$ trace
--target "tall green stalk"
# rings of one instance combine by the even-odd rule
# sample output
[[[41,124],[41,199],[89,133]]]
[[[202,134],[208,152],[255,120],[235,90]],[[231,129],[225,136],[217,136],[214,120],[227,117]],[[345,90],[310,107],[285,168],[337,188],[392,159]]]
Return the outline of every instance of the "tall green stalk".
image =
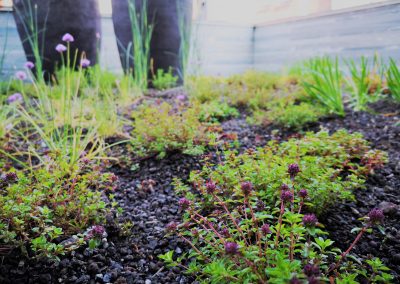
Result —
[[[392,96],[396,101],[400,102],[400,71],[396,64],[395,60],[391,58],[390,57],[389,69],[388,67],[387,76],[387,83],[390,90]]]
[[[306,64],[307,71],[310,73],[311,80],[308,82],[303,82],[303,86],[308,93],[310,95],[327,107],[330,111],[339,115],[344,116],[345,114],[342,93],[342,71],[339,69],[338,58],[334,60],[328,57],[321,57],[309,60]]]
[[[133,61],[134,67],[133,74],[135,83],[139,88],[143,90],[147,89],[148,83],[148,73],[150,69],[150,44],[154,27],[152,24],[149,24],[147,10],[147,0],[143,0],[142,4],[141,11],[137,11],[135,3],[135,0],[129,0],[129,13],[131,25],[132,35],[132,46],[128,48],[127,54],[131,54],[130,55]]]
[[[347,81],[351,89],[350,94],[351,98],[351,102],[356,111],[366,110],[366,106],[369,101],[369,91],[370,85],[369,78],[370,72],[368,59],[366,57],[362,56],[360,60],[359,66],[354,60],[349,60],[345,62],[348,68],[350,74],[350,78]]]
[[[43,57],[43,53],[45,45],[45,28],[47,20],[47,14],[46,16],[43,27],[39,27],[38,14],[38,7],[36,3],[33,7],[31,1],[23,2],[23,7],[22,11],[16,8],[16,13],[20,19],[26,34],[27,38],[22,40],[28,42],[33,52],[33,56],[35,61],[35,66],[37,75],[37,80],[40,82],[44,82],[42,61]],[[24,4],[27,3],[27,6]]]
[[[177,11],[178,17],[179,27],[179,31],[181,40],[179,53],[181,61],[181,69],[177,71],[180,72],[180,76],[186,81],[187,73],[187,69],[191,51],[190,47],[192,30],[191,29],[191,19],[187,19],[184,7],[181,3],[183,3],[179,0],[176,0]]]

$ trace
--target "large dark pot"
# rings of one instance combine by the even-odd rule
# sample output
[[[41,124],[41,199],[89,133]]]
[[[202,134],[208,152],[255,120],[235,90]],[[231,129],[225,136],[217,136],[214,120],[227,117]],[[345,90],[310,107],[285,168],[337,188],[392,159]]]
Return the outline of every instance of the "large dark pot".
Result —
[[[71,34],[74,38],[74,42],[70,42],[71,52],[71,63],[77,49],[78,51],[78,59],[76,63],[79,64],[79,58],[85,53],[86,58],[90,60],[92,65],[97,63],[99,42],[98,38],[101,31],[100,17],[97,0],[14,0],[14,17],[27,59],[35,63],[32,47],[28,40],[30,32],[26,27],[30,20],[29,5],[33,11],[33,15],[38,14],[36,16],[39,33],[39,48],[42,55],[42,61],[44,76],[48,78],[54,73],[56,65],[61,59],[60,55],[54,48],[61,43],[67,45],[62,40],[63,35],[67,33]]]
[[[191,24],[192,6],[192,0],[148,0],[148,7],[147,11],[149,21],[154,23],[154,28],[151,41],[150,56],[152,60],[154,71],[161,69],[167,72],[171,68],[174,75],[179,76],[179,83],[182,83],[182,58],[180,50],[182,42],[180,28],[180,20],[183,16],[185,29]],[[142,4],[142,0],[112,0],[113,6],[113,18],[114,28],[118,44],[121,62],[125,71],[130,69],[134,70],[133,58],[127,59],[126,51],[132,42],[132,35],[131,24],[129,14],[128,1],[135,1],[136,11],[141,11]]]

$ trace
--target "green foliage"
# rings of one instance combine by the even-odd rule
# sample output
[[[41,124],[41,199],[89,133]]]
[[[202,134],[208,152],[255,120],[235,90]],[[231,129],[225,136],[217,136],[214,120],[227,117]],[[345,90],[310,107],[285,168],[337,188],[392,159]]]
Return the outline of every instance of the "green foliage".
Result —
[[[177,181],[176,186],[186,197],[180,200],[181,210],[184,211],[182,224],[168,225],[169,232],[177,235],[191,246],[191,251],[175,260],[171,251],[159,257],[170,266],[181,266],[200,281],[211,283],[271,283],[284,284],[298,281],[302,283],[327,282],[331,275],[338,279],[338,283],[356,283],[352,281],[368,278],[374,283],[379,283],[382,278],[388,281],[393,278],[379,260],[369,261],[364,265],[352,263],[352,257],[346,258],[348,252],[342,253],[340,249],[333,247],[334,242],[326,237],[327,233],[322,230],[323,225],[318,223],[315,215],[301,213],[304,206],[317,201],[301,194],[302,182],[308,174],[305,168],[301,168],[302,172],[292,175],[291,164],[281,176],[280,181],[290,180],[286,189],[280,191],[281,197],[276,203],[260,204],[262,188],[247,181],[254,180],[249,171],[244,175],[238,175],[237,179],[242,182],[236,186],[229,182],[229,177],[220,179],[214,184],[211,176],[207,183],[194,181],[195,194]],[[283,192],[291,194],[289,199],[283,199]],[[253,152],[252,159],[263,159]],[[373,273],[368,273],[368,265],[373,267]],[[259,175],[264,175],[255,167],[254,172]],[[190,264],[183,267],[181,262]],[[236,158],[227,156],[231,160]],[[268,161],[273,165],[275,161]]]
[[[368,103],[376,99],[381,90],[381,82],[377,82],[373,80],[375,73],[372,72],[370,64],[366,57],[362,56],[360,60],[359,66],[354,60],[349,60],[345,62],[347,66],[350,74],[350,78],[346,80],[351,89],[351,103],[353,107],[356,111],[365,110]]]
[[[159,90],[165,90],[170,88],[175,87],[178,80],[178,77],[173,75],[172,73],[172,69],[170,68],[166,73],[163,69],[158,69],[156,74],[154,76],[152,82],[155,88]]]
[[[391,93],[393,97],[396,101],[400,102],[400,71],[396,64],[396,62],[392,59],[390,59],[389,67],[387,71],[387,83]]]
[[[236,196],[240,181],[247,180],[253,183],[257,197],[268,205],[274,205],[279,196],[279,188],[284,183],[291,183],[286,174],[287,164],[298,163],[302,171],[302,175],[297,180],[297,187],[308,189],[310,200],[309,209],[316,212],[320,212],[329,205],[344,199],[352,199],[352,190],[362,186],[367,174],[383,164],[386,160],[386,154],[377,150],[371,150],[361,134],[350,134],[343,129],[330,136],[326,130],[315,134],[309,133],[301,139],[292,139],[280,144],[272,140],[266,147],[240,155],[228,150],[224,155],[226,159],[225,163],[216,165],[207,162],[202,171],[190,173],[190,181],[194,184],[204,184],[210,179],[221,185],[221,190],[232,196]]]
[[[233,117],[238,117],[239,113],[237,109],[233,107],[230,107],[227,103],[215,101],[212,101],[201,104],[199,107],[200,107],[199,119],[201,122],[213,122],[211,123],[217,122]]]
[[[312,105],[308,103],[303,102],[299,104],[295,104],[291,103],[287,105],[280,106],[276,106],[266,111],[262,110],[258,110],[253,113],[252,117],[248,119],[249,122],[254,124],[261,125],[267,125],[272,123],[288,128],[301,129],[305,125],[309,123],[315,122],[324,114],[325,114],[323,106],[318,106]]]
[[[133,41],[126,52],[127,64],[132,61],[134,65],[133,70],[129,70],[129,66],[125,66],[125,70],[129,73],[129,71],[133,71],[134,78],[136,86],[142,90],[146,89],[148,84],[148,73],[150,69],[150,44],[154,27],[149,21],[147,13],[148,4],[147,0],[142,0],[142,9],[137,12],[136,5],[136,1],[132,0],[129,0],[129,14],[131,25],[132,37]]]
[[[102,173],[91,161],[74,166],[73,172],[67,171],[68,164],[60,158],[56,159],[48,161],[47,167],[40,168],[28,173],[18,172],[18,179],[10,180],[6,173],[1,176],[0,185],[0,246],[19,247],[28,253],[30,247],[35,255],[54,256],[64,253],[64,248],[59,241],[73,234],[78,233],[91,225],[103,222],[108,210],[102,194],[112,188],[112,174]]]
[[[132,116],[133,120],[132,143],[135,153],[141,156],[145,155],[158,154],[159,159],[164,157],[168,152],[178,150],[184,153],[196,155],[203,153],[204,148],[211,138],[209,134],[210,126],[199,121],[199,111],[197,107],[189,108],[187,110],[179,109],[175,109],[170,105],[165,102],[158,106],[142,106],[137,111],[133,112]]]
[[[345,115],[342,93],[342,74],[339,68],[338,60],[336,57],[333,61],[330,57],[319,57],[311,59],[306,63],[306,67],[312,79],[311,81],[303,81],[303,85],[307,92],[311,96],[322,104],[324,104],[331,112],[342,116]]]

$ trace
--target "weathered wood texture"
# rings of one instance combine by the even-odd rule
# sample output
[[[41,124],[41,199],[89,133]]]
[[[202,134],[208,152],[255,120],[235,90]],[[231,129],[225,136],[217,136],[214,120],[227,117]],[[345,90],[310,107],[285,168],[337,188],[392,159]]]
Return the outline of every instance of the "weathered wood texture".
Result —
[[[372,57],[376,51],[383,58],[391,57],[400,60],[400,3],[382,6],[317,17],[265,26],[257,26],[255,33],[254,66],[257,70],[275,71],[305,59],[318,55],[327,55],[338,56],[342,58],[356,58],[362,55]]]

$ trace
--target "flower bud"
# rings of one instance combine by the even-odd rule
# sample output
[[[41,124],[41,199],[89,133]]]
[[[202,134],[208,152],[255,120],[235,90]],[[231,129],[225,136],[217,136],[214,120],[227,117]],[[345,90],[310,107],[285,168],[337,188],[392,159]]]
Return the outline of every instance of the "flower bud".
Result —
[[[231,242],[226,242],[225,245],[225,251],[227,254],[234,255],[238,253],[238,249],[239,247],[237,243]]]

